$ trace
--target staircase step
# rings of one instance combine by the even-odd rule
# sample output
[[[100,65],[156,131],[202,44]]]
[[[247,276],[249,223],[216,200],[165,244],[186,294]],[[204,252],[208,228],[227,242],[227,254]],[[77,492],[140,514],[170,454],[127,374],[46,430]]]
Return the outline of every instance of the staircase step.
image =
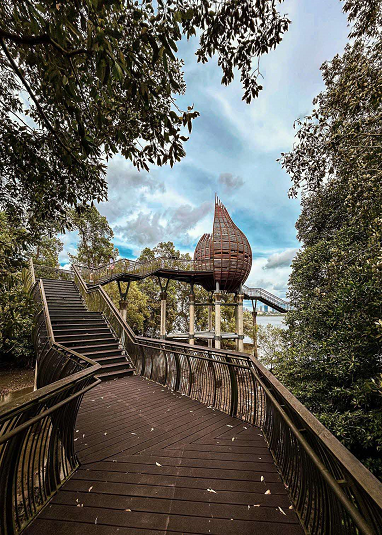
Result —
[[[52,325],[54,322],[54,328],[58,330],[62,329],[63,330],[68,330],[90,328],[94,328],[101,327],[99,328],[107,327],[107,325],[103,318],[99,319],[92,319],[88,320],[86,319],[82,320],[78,318],[74,320],[56,320],[52,321]]]
[[[125,356],[121,356],[115,355],[116,356],[99,357],[93,358],[91,359],[95,361],[103,366],[104,365],[116,363],[124,363],[125,365],[129,364]]]
[[[88,325],[84,325],[76,328],[68,327],[60,327],[54,326],[54,332],[55,336],[68,335],[95,334],[100,333],[98,334],[103,334],[108,333],[111,337],[110,330],[105,323],[100,325],[92,327]]]
[[[100,352],[104,350],[119,350],[120,353],[122,349],[119,349],[119,342],[113,338],[108,339],[83,340],[64,342],[66,341],[58,342],[63,345],[74,349],[74,346],[78,352],[86,354],[89,352]]]
[[[126,368],[125,370],[117,371],[102,373],[98,374],[97,377],[104,381],[116,379],[124,377],[128,375],[133,375],[134,371],[132,368]]]
[[[55,336],[56,340],[64,345],[64,341],[67,343],[79,341],[83,341],[85,343],[82,345],[86,345],[86,342],[92,340],[99,340],[112,337],[109,329],[109,331],[101,334],[96,333],[90,334],[92,333],[77,335],[79,334],[69,335],[61,335]]]
[[[90,358],[101,358],[109,356],[125,356],[123,355],[122,354],[121,349],[107,349],[99,351],[91,351],[91,348],[89,348],[89,352],[83,353]]]

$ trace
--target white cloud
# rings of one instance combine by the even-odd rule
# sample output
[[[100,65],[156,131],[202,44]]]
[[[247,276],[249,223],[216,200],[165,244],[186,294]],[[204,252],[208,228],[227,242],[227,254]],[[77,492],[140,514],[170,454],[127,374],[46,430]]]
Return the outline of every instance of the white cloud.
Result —
[[[265,265],[263,269],[273,269],[283,267],[289,267],[294,257],[298,250],[297,248],[291,248],[281,252],[282,253],[275,253],[268,257]]]

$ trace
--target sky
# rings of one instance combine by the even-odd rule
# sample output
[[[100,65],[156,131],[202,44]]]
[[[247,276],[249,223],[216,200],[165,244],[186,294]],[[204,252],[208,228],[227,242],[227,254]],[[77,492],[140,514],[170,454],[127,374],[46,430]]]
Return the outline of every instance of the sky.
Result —
[[[154,247],[159,241],[173,241],[180,251],[193,253],[196,243],[203,233],[212,231],[214,200],[216,192],[227,208],[234,222],[248,237],[253,253],[252,269],[246,284],[253,287],[261,287],[285,298],[291,261],[300,245],[296,238],[295,224],[300,212],[299,200],[287,198],[291,180],[277,161],[281,152],[291,151],[294,141],[293,121],[310,113],[313,99],[324,87],[321,76],[320,65],[342,51],[347,41],[348,30],[346,16],[341,12],[342,4],[337,0],[284,0],[283,9],[292,21],[290,28],[277,48],[261,60],[260,69],[264,78],[261,82],[264,88],[259,97],[249,105],[241,100],[243,93],[238,76],[229,87],[220,84],[222,74],[215,59],[204,65],[198,64],[194,55],[198,43],[195,39],[178,43],[179,54],[185,61],[184,69],[187,92],[177,100],[179,107],[185,109],[192,104],[201,114],[194,122],[189,141],[185,145],[186,157],[174,166],[154,167],[148,172],[139,172],[119,154],[109,162],[107,178],[109,187],[108,201],[98,204],[99,211],[106,216],[114,232],[114,242],[122,257],[135,258],[145,246]],[[68,262],[67,252],[75,252],[78,236],[74,231],[61,237],[65,246],[60,258],[62,266]]]

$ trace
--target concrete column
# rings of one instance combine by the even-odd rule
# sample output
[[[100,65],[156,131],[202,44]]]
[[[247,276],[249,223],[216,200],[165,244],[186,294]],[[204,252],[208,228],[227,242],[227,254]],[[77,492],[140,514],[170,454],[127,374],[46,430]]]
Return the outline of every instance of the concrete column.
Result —
[[[127,320],[127,300],[125,300],[121,299],[119,302],[119,309],[121,316],[126,323]]]
[[[160,296],[161,298],[161,309],[160,330],[160,338],[165,339],[166,335],[166,307],[167,293],[166,291],[162,291]]]
[[[244,351],[244,335],[243,312],[243,301],[244,295],[240,292],[237,296],[237,328],[238,340],[237,349],[240,353]]]
[[[189,297],[189,344],[194,346],[195,342],[195,296],[194,292],[193,285],[191,285],[191,291]]]
[[[221,347],[221,295],[219,285],[220,284],[216,283],[216,290],[214,294],[215,306],[215,348],[220,349]]]
[[[212,301],[211,299],[211,304],[208,305],[208,331],[212,332],[213,328],[213,308]],[[211,348],[213,347],[213,341],[212,339],[208,339],[208,347]]]

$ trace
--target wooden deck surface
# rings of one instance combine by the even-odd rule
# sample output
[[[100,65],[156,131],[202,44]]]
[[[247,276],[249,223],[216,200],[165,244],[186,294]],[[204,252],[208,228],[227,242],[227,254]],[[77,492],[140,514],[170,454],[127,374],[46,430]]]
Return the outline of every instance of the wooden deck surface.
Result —
[[[102,383],[86,395],[82,403],[76,427],[76,446],[82,466],[65,484],[25,531],[26,535],[80,535],[139,534],[146,535],[172,533],[228,535],[232,534],[291,535],[303,533],[262,435],[261,430],[178,394],[172,393],[160,385],[136,376]]]

